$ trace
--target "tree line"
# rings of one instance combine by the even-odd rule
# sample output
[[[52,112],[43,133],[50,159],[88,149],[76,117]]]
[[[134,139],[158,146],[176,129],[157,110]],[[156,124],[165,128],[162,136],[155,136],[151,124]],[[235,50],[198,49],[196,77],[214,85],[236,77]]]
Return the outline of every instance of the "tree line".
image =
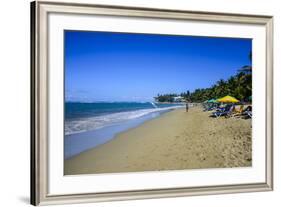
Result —
[[[156,101],[161,102],[174,102],[174,97],[178,96],[182,96],[185,101],[192,102],[202,102],[211,99],[215,99],[223,97],[227,95],[233,96],[241,101],[249,101],[249,98],[252,94],[252,65],[246,65],[239,69],[237,74],[225,80],[222,79],[212,86],[208,88],[201,88],[197,89],[192,92],[188,91],[178,94],[174,93],[170,94],[158,94],[155,98]],[[251,61],[252,55],[250,51],[249,58]]]

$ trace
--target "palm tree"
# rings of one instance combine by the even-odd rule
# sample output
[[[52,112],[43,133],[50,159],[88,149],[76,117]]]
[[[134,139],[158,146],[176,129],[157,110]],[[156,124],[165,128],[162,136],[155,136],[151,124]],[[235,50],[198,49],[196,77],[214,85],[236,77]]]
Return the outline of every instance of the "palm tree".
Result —
[[[251,74],[252,72],[252,66],[246,65],[241,68],[237,70],[240,72],[242,72],[246,74]]]
[[[248,99],[248,97],[252,95],[252,66],[250,65],[246,65],[239,69],[239,73],[238,73],[234,76],[232,76],[227,80],[226,81],[222,79],[220,80],[214,85],[209,88],[200,89],[196,89],[194,92],[190,93],[190,100],[194,102],[200,101],[204,101],[213,98],[218,98],[226,95],[230,95],[242,100],[240,101]],[[252,52],[250,52],[248,56],[248,57],[251,63],[252,61]]]
[[[248,55],[248,57],[251,63],[251,65],[245,65],[241,68],[237,70],[240,72],[242,72],[246,74],[251,74],[252,72],[252,51],[250,51]]]

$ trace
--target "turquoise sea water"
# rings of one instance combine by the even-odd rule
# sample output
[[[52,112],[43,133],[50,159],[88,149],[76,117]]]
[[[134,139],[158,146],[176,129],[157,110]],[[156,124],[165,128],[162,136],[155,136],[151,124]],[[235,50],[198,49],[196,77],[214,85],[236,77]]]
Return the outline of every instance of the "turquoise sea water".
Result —
[[[101,102],[97,103],[65,103],[65,124],[64,155],[66,159],[111,140],[118,133],[125,131],[133,127],[135,127],[144,122],[176,108],[182,107],[182,104],[159,104],[151,102]]]

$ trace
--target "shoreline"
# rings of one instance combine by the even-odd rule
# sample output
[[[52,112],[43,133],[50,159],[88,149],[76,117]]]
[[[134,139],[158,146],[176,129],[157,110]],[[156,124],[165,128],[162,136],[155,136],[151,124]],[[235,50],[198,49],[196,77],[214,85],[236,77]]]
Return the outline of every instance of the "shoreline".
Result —
[[[158,117],[175,109],[167,109],[163,108],[163,110],[159,111],[152,112],[140,117],[111,125],[93,130],[65,135],[64,142],[64,159],[69,159],[82,153],[88,150],[99,146],[106,143],[112,139],[114,139],[118,134],[129,130],[137,127],[146,122],[154,119]]]
[[[149,120],[133,128],[118,134],[111,140],[101,145],[81,153],[69,159],[65,160],[64,171],[65,175],[101,173],[136,172],[145,171],[194,169],[205,168],[240,167],[246,167],[251,166],[251,148],[252,144],[251,139],[251,121],[240,119],[229,119],[221,118],[217,119],[209,117],[209,113],[205,112],[199,107],[189,108],[188,114],[184,109],[176,109],[161,115],[156,118]]]

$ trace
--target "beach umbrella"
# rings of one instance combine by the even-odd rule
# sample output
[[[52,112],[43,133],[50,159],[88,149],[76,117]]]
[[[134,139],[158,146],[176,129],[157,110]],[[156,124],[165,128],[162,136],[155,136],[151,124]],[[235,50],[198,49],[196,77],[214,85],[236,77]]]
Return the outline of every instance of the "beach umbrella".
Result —
[[[219,102],[215,99],[212,99],[208,100],[208,103],[215,103]]]
[[[229,103],[235,103],[239,102],[239,100],[231,96],[227,95],[227,96],[217,99],[218,102]]]

